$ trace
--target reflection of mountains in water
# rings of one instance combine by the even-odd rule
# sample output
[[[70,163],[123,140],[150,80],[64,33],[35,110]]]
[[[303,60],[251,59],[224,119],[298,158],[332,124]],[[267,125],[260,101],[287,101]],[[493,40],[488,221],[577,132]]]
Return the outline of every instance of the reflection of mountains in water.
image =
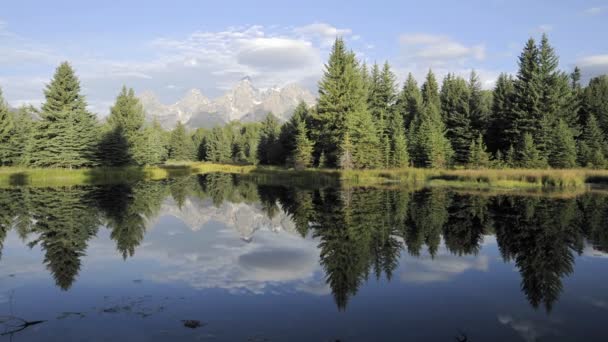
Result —
[[[297,234],[294,224],[289,215],[281,210],[272,218],[268,217],[259,204],[251,204],[224,202],[218,207],[214,206],[210,200],[203,200],[193,197],[187,197],[181,207],[173,198],[167,198],[162,205],[158,217],[167,215],[175,217],[184,223],[190,230],[195,231],[202,229],[205,224],[212,221],[218,222],[236,230],[242,240],[247,242],[251,242],[256,231],[264,229],[276,232],[284,231],[290,233]],[[152,227],[156,222],[151,222]]]
[[[257,230],[283,231],[313,238],[318,242],[319,262],[325,274],[325,279],[339,308],[345,308],[349,299],[370,276],[392,278],[404,252],[416,257],[427,254],[432,258],[425,263],[446,263],[445,254],[439,250],[442,242],[448,252],[456,256],[476,255],[481,250],[484,236],[494,234],[503,260],[514,263],[520,273],[522,289],[532,306],[544,305],[549,311],[562,292],[562,279],[573,272],[575,256],[590,248],[596,253],[608,252],[608,230],[604,224],[608,219],[608,195],[588,193],[570,199],[500,195],[482,196],[457,193],[435,188],[414,191],[361,188],[337,189],[331,188],[309,189],[253,183],[232,175],[211,174],[168,181],[94,187],[48,188],[17,188],[0,190],[0,243],[10,229],[15,229],[21,237],[32,239],[31,245],[40,245],[46,254],[44,262],[61,289],[68,289],[77,277],[88,242],[102,225],[108,228],[119,252],[125,258],[134,256],[148,228],[165,215],[177,217],[193,231],[202,229],[205,223],[215,221],[235,229],[243,240],[250,242]],[[418,279],[428,279],[433,275],[417,272]],[[484,270],[484,263],[465,266]]]

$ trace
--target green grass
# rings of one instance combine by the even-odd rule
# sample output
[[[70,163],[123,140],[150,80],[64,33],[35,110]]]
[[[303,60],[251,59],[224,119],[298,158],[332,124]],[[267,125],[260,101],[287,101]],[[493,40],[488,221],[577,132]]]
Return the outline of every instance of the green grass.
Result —
[[[318,185],[338,184],[346,186],[372,186],[385,185],[408,186],[437,186],[457,188],[484,189],[573,189],[585,187],[587,183],[608,183],[608,170],[571,169],[561,170],[510,169],[452,170],[424,169],[411,168],[382,170],[350,170],[316,169],[296,170],[277,167],[263,167],[251,165],[234,165],[197,162],[198,163],[173,163],[160,166],[148,167],[103,168],[87,169],[56,169],[0,168],[0,187],[25,185],[34,186],[62,186],[132,182],[139,180],[153,180],[216,172],[239,174],[269,182],[282,183],[290,183],[297,182]]]

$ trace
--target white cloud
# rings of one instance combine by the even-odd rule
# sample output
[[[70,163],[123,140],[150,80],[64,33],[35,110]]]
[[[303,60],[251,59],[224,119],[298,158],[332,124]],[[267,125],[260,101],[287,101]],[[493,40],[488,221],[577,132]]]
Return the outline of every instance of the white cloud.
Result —
[[[472,69],[476,70],[485,89],[491,88],[499,75],[498,71],[486,69],[479,66],[486,60],[486,49],[484,43],[466,44],[454,39],[447,35],[443,35],[424,33],[407,33],[399,36],[399,42],[401,49],[400,55],[394,63],[396,71],[400,78],[404,78],[407,73],[411,72],[417,80],[421,83],[429,69],[432,69],[439,82],[449,72],[467,78]]]
[[[441,64],[449,62],[457,61],[461,62],[470,59],[481,61],[485,59],[485,46],[482,44],[472,45],[468,46],[454,40],[447,36],[441,35],[436,35],[420,33],[402,34],[399,40],[406,58],[417,60],[426,60]]]
[[[43,84],[25,81],[29,78],[48,82],[57,64],[64,60],[69,60],[75,68],[92,108],[101,110],[101,116],[107,113],[107,109],[99,105],[113,100],[123,83],[139,92],[149,89],[160,95],[162,102],[173,102],[180,96],[179,92],[166,92],[168,83],[180,89],[199,88],[210,98],[219,95],[227,88],[232,88],[243,76],[251,76],[256,86],[262,88],[285,85],[294,82],[313,89],[322,72],[324,56],[328,52],[327,39],[334,34],[349,35],[350,29],[338,29],[328,24],[318,23],[297,28],[272,26],[266,27],[256,25],[244,27],[230,27],[224,30],[212,31],[197,31],[181,37],[160,37],[138,43],[128,49],[137,48],[142,57],[134,58],[108,58],[104,51],[99,51],[99,55],[91,54],[84,48],[67,49],[62,46],[55,46],[51,49],[41,44],[24,39],[8,32],[5,24],[0,22],[0,45],[2,49],[0,56],[0,70],[13,70],[17,67],[28,71],[35,70],[35,75],[20,74],[19,78],[10,75],[11,80],[4,87],[9,103],[15,105],[18,99],[37,99],[42,95]],[[0,72],[0,77],[9,78],[8,74]]]
[[[596,55],[584,56],[578,59],[576,63],[581,69],[582,78],[582,82],[584,83],[588,82],[591,78],[599,75],[608,74],[608,54],[600,54]]]
[[[583,11],[584,14],[593,16],[602,14],[603,13],[606,11],[606,7],[592,7]]]
[[[559,322],[552,320],[543,320],[519,319],[507,314],[500,314],[497,318],[500,323],[511,328],[521,336],[524,341],[532,342],[537,341],[550,335],[559,335],[558,331],[554,325]]]
[[[309,37],[320,39],[324,45],[329,45],[338,37],[343,37],[348,36],[352,34],[352,30],[347,28],[345,29],[340,29],[328,24],[324,23],[314,23],[312,24],[295,28],[295,32],[305,37]],[[361,37],[357,35],[352,37],[353,40],[357,40]]]
[[[240,50],[237,56],[237,60],[240,64],[264,70],[276,71],[283,70],[290,70],[308,66],[319,61],[318,49],[317,51],[310,42],[299,40],[280,38],[257,38],[241,42]]]

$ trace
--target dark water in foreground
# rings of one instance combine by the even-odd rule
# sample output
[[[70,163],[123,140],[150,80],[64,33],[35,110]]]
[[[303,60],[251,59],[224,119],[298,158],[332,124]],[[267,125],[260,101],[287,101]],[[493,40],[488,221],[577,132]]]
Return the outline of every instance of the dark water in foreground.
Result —
[[[409,191],[354,188],[347,190],[329,188],[313,189],[258,184],[228,175],[215,174],[169,181],[94,187],[0,189],[0,340],[27,341],[170,341],[181,340],[228,341],[600,341],[608,340],[608,195],[596,192],[573,196],[477,194],[436,189]],[[198,320],[202,326],[194,329],[184,326],[183,320]],[[26,326],[23,321],[45,321]]]

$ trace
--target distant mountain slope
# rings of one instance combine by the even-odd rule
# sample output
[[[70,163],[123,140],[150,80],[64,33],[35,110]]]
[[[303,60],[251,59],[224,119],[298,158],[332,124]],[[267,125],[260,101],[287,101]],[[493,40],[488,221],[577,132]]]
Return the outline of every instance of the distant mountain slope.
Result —
[[[148,119],[157,118],[163,127],[169,129],[174,127],[178,120],[192,128],[197,128],[201,127],[208,128],[227,123],[233,120],[237,120],[245,122],[252,122],[261,121],[268,112],[272,112],[280,119],[284,121],[288,120],[297,104],[302,100],[311,106],[316,99],[311,92],[295,84],[291,84],[281,88],[273,88],[263,91],[253,86],[250,78],[246,77],[236,84],[236,86],[221,96],[212,100],[206,97],[197,89],[190,90],[176,103],[169,105],[162,104],[154,93],[147,91],[138,95],[144,107]]]

